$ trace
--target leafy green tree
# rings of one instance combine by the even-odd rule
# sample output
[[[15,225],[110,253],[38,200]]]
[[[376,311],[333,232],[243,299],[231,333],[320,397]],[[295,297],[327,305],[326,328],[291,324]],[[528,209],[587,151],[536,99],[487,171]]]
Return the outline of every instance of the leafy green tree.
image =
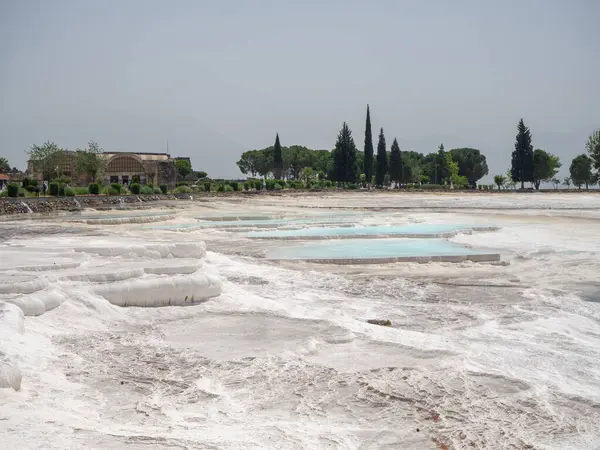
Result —
[[[10,171],[10,166],[6,157],[0,157],[0,173],[5,173]]]
[[[283,153],[278,134],[277,132],[275,143],[273,149],[273,171],[275,179],[281,179],[283,172]]]
[[[364,153],[364,159],[362,168],[365,175],[366,184],[370,184],[373,176],[374,160],[374,155],[372,138],[372,134],[370,114],[370,110],[367,104],[367,111],[365,132]]]
[[[572,181],[571,177],[565,177],[563,181],[563,185],[567,186],[567,190],[568,188],[569,190],[572,183]]]
[[[516,137],[515,148],[512,154],[511,174],[511,178],[513,181],[521,183],[521,189],[524,189],[524,182],[534,182],[534,176],[533,153],[533,147],[531,143],[531,132],[524,124],[523,119],[520,119],[518,126],[518,133]]]
[[[252,150],[244,152],[237,164],[243,174],[251,174],[252,178],[259,174],[264,177],[271,171],[270,164],[270,159],[269,155],[271,154],[270,147],[262,150]]]
[[[301,181],[302,181],[306,184],[313,182],[316,178],[316,174],[313,168],[311,167],[306,167],[302,169],[300,177]]]
[[[405,181],[403,175],[403,167],[402,154],[398,144],[397,139],[394,139],[391,147],[389,169],[390,176],[390,180],[394,183],[397,188],[400,182],[401,183]]]
[[[594,169],[600,174],[600,128],[591,133],[586,143],[586,150],[592,160]]]
[[[507,171],[506,176],[505,186],[508,188],[515,189],[516,185],[516,183],[512,178],[512,171],[510,167]]]
[[[388,157],[386,149],[386,142],[383,130],[381,127],[378,143],[377,150],[376,168],[375,177],[375,183],[378,188],[382,188],[385,181],[385,177],[388,172]]]
[[[338,135],[333,157],[333,179],[339,183],[354,183],[358,182],[360,173],[357,158],[357,151],[351,131],[345,121]]]
[[[577,186],[580,190],[582,185],[585,185],[587,190],[589,188],[589,184],[593,179],[592,166],[593,160],[585,154],[581,154],[574,158],[569,169],[570,174],[573,184]]]
[[[506,181],[506,177],[503,175],[495,175],[494,178],[494,183],[498,186],[498,190],[500,190],[504,185]]]
[[[87,174],[89,182],[98,180],[99,177],[104,173],[106,166],[106,161],[103,156],[104,151],[95,141],[89,141],[87,149],[77,150],[76,155],[76,169],[78,173],[83,173]]]
[[[189,160],[185,159],[179,159],[175,161],[175,166],[177,173],[180,178],[181,179],[185,179],[192,171],[192,166]]]
[[[550,154],[545,151],[540,149],[536,149],[533,154],[533,182],[536,190],[539,189],[540,184],[542,181],[547,182],[551,181],[558,172],[558,171],[561,166],[560,160],[557,156]]]
[[[453,161],[455,161],[459,167],[458,174],[467,178],[469,185],[475,187],[479,180],[489,173],[486,157],[478,149],[468,148],[457,148],[449,151]]]
[[[36,145],[33,145],[30,150],[26,151],[29,157],[29,160],[34,171],[41,174],[44,181],[49,181],[54,178],[55,175],[58,175],[59,166],[62,160],[65,151],[53,142],[48,141],[40,146]]]

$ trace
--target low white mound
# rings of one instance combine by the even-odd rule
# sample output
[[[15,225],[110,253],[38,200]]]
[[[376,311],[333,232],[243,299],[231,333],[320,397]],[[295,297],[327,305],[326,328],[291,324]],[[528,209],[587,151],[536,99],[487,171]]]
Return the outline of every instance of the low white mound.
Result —
[[[7,388],[12,388],[16,391],[19,391],[21,386],[22,376],[21,371],[17,363],[11,358],[7,356],[0,351],[0,389]]]
[[[208,273],[197,273],[193,275],[184,275],[165,278],[156,278],[132,280],[106,285],[99,286],[94,289],[95,293],[103,297],[111,303],[118,306],[151,307],[188,305],[203,301],[221,295],[222,285],[221,280],[217,275]]]
[[[145,274],[144,269],[122,269],[116,268],[113,270],[104,270],[92,272],[86,272],[75,274],[65,276],[63,279],[74,281],[91,282],[111,282],[122,281],[134,278],[139,278]]]
[[[25,316],[38,316],[59,306],[65,301],[65,295],[59,291],[53,290],[44,290],[31,294],[5,298],[1,299],[18,307],[22,310]]]
[[[197,272],[202,266],[202,262],[197,259],[185,259],[177,258],[179,259],[151,261],[145,261],[139,264],[142,266],[144,272],[148,274],[162,275],[191,274]]]
[[[8,350],[12,335],[23,333],[24,329],[24,314],[19,308],[11,304],[5,303],[0,301],[0,350],[0,379],[0,389],[5,388],[12,388],[16,391],[20,390],[22,377],[21,371],[18,364],[15,359],[6,354],[4,350]]]
[[[10,275],[5,277],[0,278],[0,294],[29,294],[49,287],[49,282],[46,278],[35,277],[31,275]]]
[[[74,251],[98,255],[107,257],[124,256],[132,256],[152,258],[203,258],[206,254],[206,246],[203,241],[190,243],[175,243],[163,244],[159,243],[135,245],[113,246],[100,246],[80,247],[74,248]]]
[[[24,333],[24,314],[22,310],[16,306],[12,304],[0,301],[0,339],[3,332],[14,333]]]

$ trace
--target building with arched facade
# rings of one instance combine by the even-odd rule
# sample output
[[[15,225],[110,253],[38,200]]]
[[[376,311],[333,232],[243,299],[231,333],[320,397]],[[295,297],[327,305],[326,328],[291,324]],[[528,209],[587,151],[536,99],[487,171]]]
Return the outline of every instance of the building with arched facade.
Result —
[[[170,188],[175,187],[176,177],[175,161],[168,153],[130,152],[104,152],[101,156],[107,161],[103,175],[105,184],[116,182],[123,184],[129,184],[135,180],[144,185],[151,183],[155,186],[166,185]],[[59,173],[72,179],[75,184],[86,184],[90,182],[88,175],[84,173],[78,173],[76,167],[77,151],[65,151],[57,167]],[[28,160],[28,175],[42,182],[42,174],[35,171],[32,162]]]
[[[176,173],[174,161],[169,154],[163,153],[137,153],[115,152],[105,152],[104,156],[107,160],[104,176],[104,180],[109,183],[116,182],[123,184],[130,184],[134,178],[139,180],[140,184],[146,184],[151,183],[156,186],[164,184],[170,187],[175,187]]]

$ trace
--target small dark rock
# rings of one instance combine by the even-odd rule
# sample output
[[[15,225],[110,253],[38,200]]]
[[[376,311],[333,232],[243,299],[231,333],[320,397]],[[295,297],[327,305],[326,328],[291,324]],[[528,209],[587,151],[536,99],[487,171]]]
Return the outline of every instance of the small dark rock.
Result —
[[[376,319],[369,319],[371,320],[367,320],[367,323],[375,325],[384,326],[390,327],[392,325],[390,320]]]

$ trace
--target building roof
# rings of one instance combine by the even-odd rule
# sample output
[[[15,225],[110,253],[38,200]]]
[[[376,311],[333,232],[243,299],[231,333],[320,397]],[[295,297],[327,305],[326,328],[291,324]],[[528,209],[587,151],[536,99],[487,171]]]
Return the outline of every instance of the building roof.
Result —
[[[7,181],[9,180],[9,176],[3,173],[0,173],[0,180],[4,180]]]
[[[170,154],[166,153],[139,152],[112,152],[114,151],[106,152],[102,153],[107,157],[120,156],[134,155],[138,157],[144,161],[156,161],[167,160],[171,158]]]

